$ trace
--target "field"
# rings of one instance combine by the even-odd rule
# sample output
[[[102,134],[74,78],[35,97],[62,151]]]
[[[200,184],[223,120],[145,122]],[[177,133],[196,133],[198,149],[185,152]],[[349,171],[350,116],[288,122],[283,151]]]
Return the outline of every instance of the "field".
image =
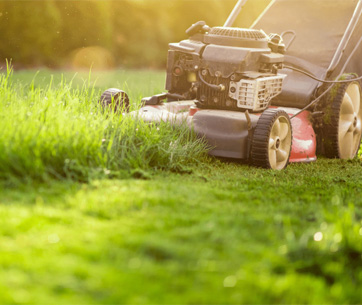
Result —
[[[343,303],[356,304],[362,301],[362,160],[358,158],[349,161],[331,160],[320,157],[317,162],[309,164],[291,164],[286,170],[279,172],[253,168],[245,164],[207,157],[205,144],[184,130],[171,130],[168,125],[152,126],[117,115],[102,112],[97,103],[98,94],[107,87],[126,88],[133,100],[163,90],[164,73],[156,71],[117,71],[73,74],[42,70],[35,76],[35,71],[17,72],[12,75],[2,74],[0,84],[0,182],[0,216],[2,220],[0,239],[0,303],[118,304],[197,303],[228,304],[233,303],[301,303],[312,304]]]

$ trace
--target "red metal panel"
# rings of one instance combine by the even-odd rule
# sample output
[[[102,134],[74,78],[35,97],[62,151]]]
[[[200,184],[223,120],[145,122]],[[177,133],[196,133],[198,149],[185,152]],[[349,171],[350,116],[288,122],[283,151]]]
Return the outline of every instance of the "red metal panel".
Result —
[[[305,111],[300,114],[291,120],[293,132],[293,138],[292,149],[289,162],[293,163],[294,162],[309,162],[317,160],[316,153],[316,135],[313,128],[312,124],[309,119],[310,113],[309,111]]]

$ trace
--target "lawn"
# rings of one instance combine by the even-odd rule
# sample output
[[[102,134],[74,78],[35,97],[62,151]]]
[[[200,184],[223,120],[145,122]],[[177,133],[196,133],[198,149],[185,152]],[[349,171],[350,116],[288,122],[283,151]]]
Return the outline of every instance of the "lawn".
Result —
[[[133,100],[138,100],[140,96],[159,92],[163,90],[164,73],[155,71],[118,71],[76,74],[67,71],[63,78],[59,72],[41,70],[34,79],[35,71],[19,72],[8,78],[3,75],[0,91],[1,116],[0,157],[0,213],[2,221],[0,240],[0,303],[57,303],[62,304],[107,303],[111,304],[204,303],[220,304],[239,303],[345,303],[356,304],[362,301],[362,159],[346,161],[319,158],[317,162],[309,164],[290,164],[286,170],[279,172],[254,168],[245,164],[206,157],[206,146],[184,130],[176,131],[164,126],[151,126],[101,112],[96,101],[100,91],[110,87],[127,88]],[[52,86],[48,85],[54,73]]]

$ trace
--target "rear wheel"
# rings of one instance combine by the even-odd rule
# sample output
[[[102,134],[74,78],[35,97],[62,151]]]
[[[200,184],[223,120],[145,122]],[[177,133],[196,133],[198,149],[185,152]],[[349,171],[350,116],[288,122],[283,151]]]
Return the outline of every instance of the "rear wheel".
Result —
[[[255,166],[278,170],[284,169],[288,164],[291,151],[292,141],[292,129],[290,119],[288,115],[284,110],[272,109],[268,109],[263,112],[258,121],[254,131],[251,149],[251,163]]]
[[[349,159],[354,158],[357,154],[361,143],[362,127],[361,87],[358,82],[352,82],[339,85],[337,92],[330,105],[330,108],[326,110],[326,116],[324,121],[323,134],[323,142],[326,156],[332,158]],[[352,78],[354,76],[347,76]]]
[[[110,109],[116,111],[121,111],[128,112],[129,110],[129,100],[128,96],[124,91],[114,88],[110,88],[103,92],[99,101],[104,108],[106,109]]]

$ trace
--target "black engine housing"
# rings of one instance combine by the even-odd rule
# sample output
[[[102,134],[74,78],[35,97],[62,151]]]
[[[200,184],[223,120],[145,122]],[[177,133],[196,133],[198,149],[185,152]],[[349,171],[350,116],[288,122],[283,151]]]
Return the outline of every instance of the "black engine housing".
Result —
[[[197,33],[188,39],[177,43],[171,43],[168,58],[166,89],[169,93],[182,95],[186,99],[196,99],[198,107],[205,108],[235,110],[242,110],[237,105],[237,101],[229,97],[230,82],[242,79],[252,79],[269,76],[275,76],[283,61],[283,54],[272,53],[268,45],[270,40],[264,32],[250,29],[213,27],[206,33]]]

